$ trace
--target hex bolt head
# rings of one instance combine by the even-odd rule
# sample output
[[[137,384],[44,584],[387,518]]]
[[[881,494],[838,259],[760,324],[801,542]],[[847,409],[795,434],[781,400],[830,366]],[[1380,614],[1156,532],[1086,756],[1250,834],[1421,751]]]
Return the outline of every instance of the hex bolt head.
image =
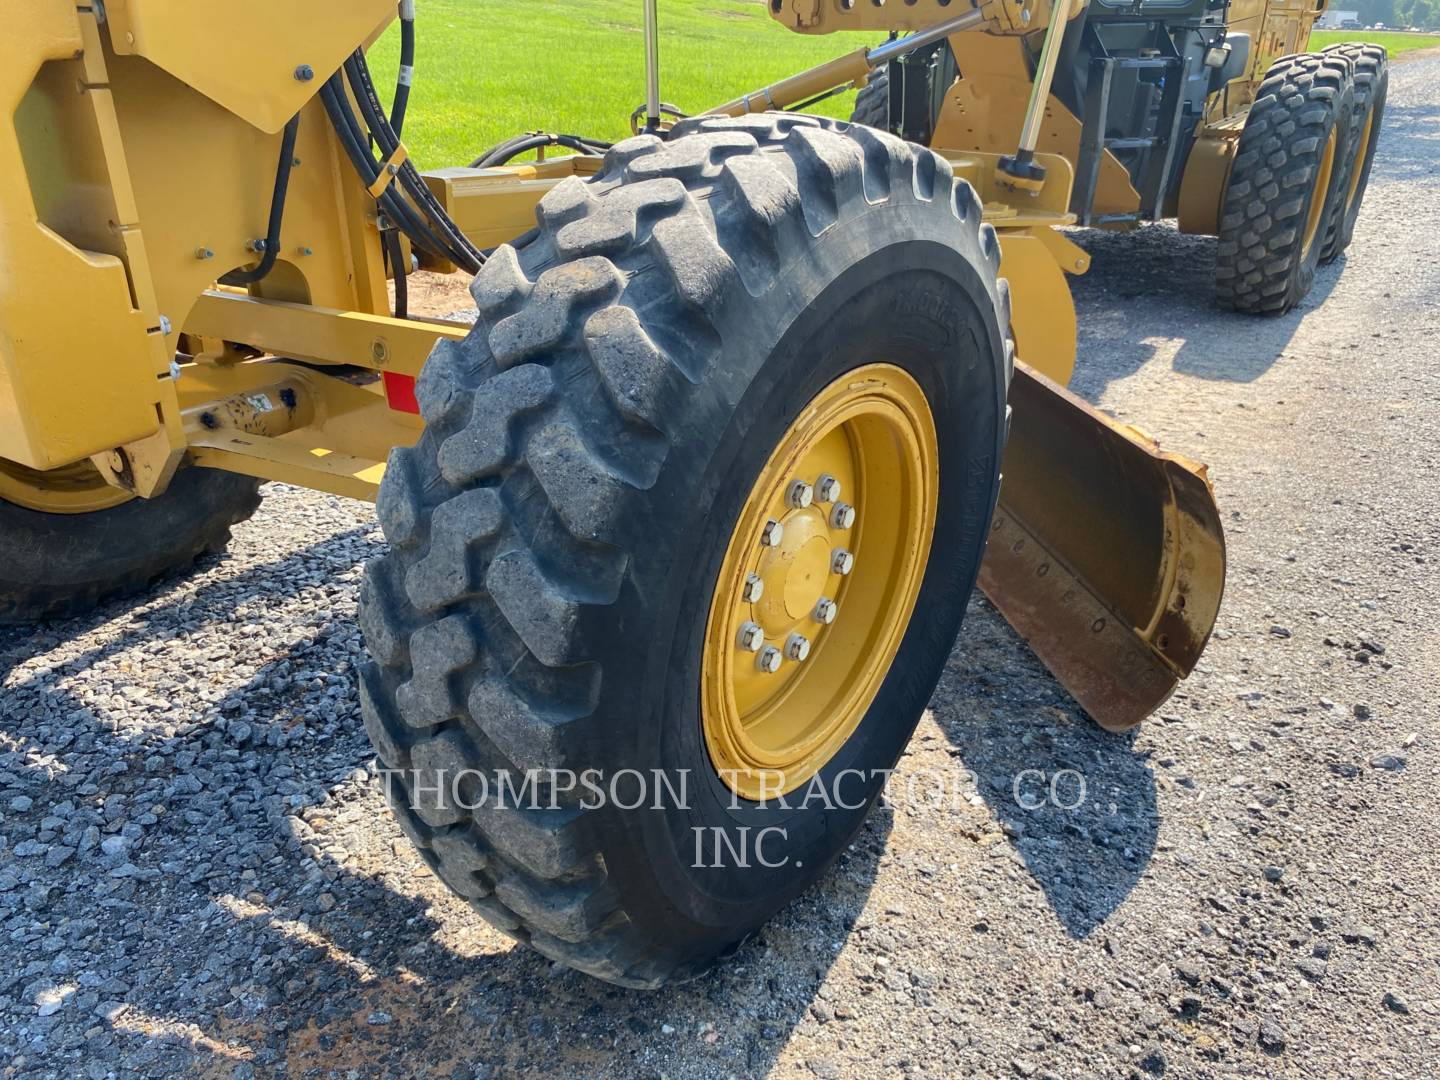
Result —
[[[814,620],[823,625],[833,624],[838,614],[838,606],[832,599],[822,597],[817,603],[813,613]]]
[[[814,490],[812,486],[803,480],[795,480],[790,485],[787,491],[787,503],[794,509],[806,509],[811,505],[814,497]]]
[[[833,572],[842,575],[847,575],[852,571],[854,564],[854,557],[852,552],[842,548],[833,549],[832,555],[831,568]]]
[[[751,652],[759,652],[764,642],[764,636],[763,629],[753,621],[746,621],[741,626],[738,636],[738,643],[742,649]]]
[[[815,489],[818,500],[824,503],[835,502],[840,497],[841,485],[839,480],[828,474],[824,474],[818,479]]]
[[[851,505],[843,502],[834,504],[830,516],[830,522],[831,526],[838,529],[847,530],[853,526],[856,515],[855,508]]]
[[[764,584],[758,574],[749,573],[742,589],[742,596],[744,601],[752,603],[759,601],[763,594]]]
[[[313,80],[315,72],[310,64],[301,64],[294,69],[294,77],[297,81],[306,82]]]
[[[781,543],[784,530],[783,525],[775,519],[769,519],[763,529],[761,536],[761,546],[776,547]]]
[[[803,661],[809,656],[811,647],[809,640],[799,633],[791,633],[787,640],[785,648],[785,655],[790,659],[798,662]]]
[[[779,671],[783,663],[783,658],[780,650],[773,646],[766,645],[757,656],[756,665],[761,672],[768,674],[773,674]]]

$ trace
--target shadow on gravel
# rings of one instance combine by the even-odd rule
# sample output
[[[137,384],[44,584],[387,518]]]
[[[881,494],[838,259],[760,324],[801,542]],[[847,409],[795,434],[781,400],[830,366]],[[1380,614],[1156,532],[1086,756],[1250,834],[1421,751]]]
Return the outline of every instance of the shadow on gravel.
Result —
[[[936,721],[951,741],[956,755],[976,777],[976,786],[1068,933],[1079,940],[1088,936],[1116,909],[1140,880],[1155,849],[1159,825],[1155,780],[1146,755],[1135,750],[1134,736],[1108,734],[1088,719],[987,601],[972,603],[967,622],[931,705]]]
[[[1127,378],[1153,362],[1163,362],[1175,371],[1211,381],[1249,383],[1261,378],[1284,353],[1307,313],[1323,303],[1337,283],[1345,260],[1318,268],[1314,287],[1298,307],[1281,317],[1252,316],[1218,310],[1214,297],[1215,238],[1180,234],[1172,224],[1154,224],[1126,233],[1089,229],[1071,231],[1071,238],[1093,256],[1089,273],[1070,279],[1079,325],[1078,362],[1070,387],[1090,401],[1099,401],[1110,383]]]
[[[69,979],[54,978],[44,963],[0,976],[0,995],[30,996],[35,985],[69,982],[75,997],[56,1015],[28,1019],[32,1054],[52,1055],[61,1075],[105,1074],[251,1076],[267,1075],[502,1076],[529,1072],[587,1076],[618,1059],[701,1059],[754,1076],[769,1073],[864,910],[894,818],[878,807],[834,869],[713,974],[661,993],[625,991],[556,966],[526,947],[513,947],[438,885],[390,818],[362,729],[350,673],[362,658],[350,598],[322,605],[284,646],[269,641],[251,678],[198,680],[181,672],[170,703],[149,689],[130,698],[124,677],[97,680],[107,693],[80,697],[57,685],[65,675],[108,663],[117,671],[147,663],[172,668],[157,644],[193,635],[198,650],[247,647],[242,631],[265,613],[353,568],[376,547],[364,528],[345,532],[276,560],[46,628],[0,630],[0,676],[12,672],[0,700],[0,750],[19,748],[26,760],[7,766],[36,780],[35,819],[64,802],[66,824],[5,820],[12,851],[23,842],[75,845],[65,860],[8,859],[18,878],[6,887],[38,935],[71,932],[75,940],[58,944],[76,965]],[[14,666],[98,627],[112,632],[103,642],[37,671],[13,675]],[[120,724],[109,691],[131,701]]]

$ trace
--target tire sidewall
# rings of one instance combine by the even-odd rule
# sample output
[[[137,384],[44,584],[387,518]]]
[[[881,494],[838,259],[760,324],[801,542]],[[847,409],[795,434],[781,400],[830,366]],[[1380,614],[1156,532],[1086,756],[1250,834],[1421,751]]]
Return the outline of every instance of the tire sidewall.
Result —
[[[1357,138],[1364,132],[1367,118],[1373,118],[1370,128],[1368,143],[1365,147],[1355,146],[1356,154],[1363,150],[1365,157],[1355,189],[1354,199],[1340,209],[1338,240],[1334,248],[1336,256],[1348,247],[1352,239],[1373,164],[1380,134],[1388,88],[1388,63],[1382,60],[1375,75],[1375,82],[1364,108],[1352,119],[1352,134]],[[1348,189],[1351,170],[1347,170],[1346,185]]]

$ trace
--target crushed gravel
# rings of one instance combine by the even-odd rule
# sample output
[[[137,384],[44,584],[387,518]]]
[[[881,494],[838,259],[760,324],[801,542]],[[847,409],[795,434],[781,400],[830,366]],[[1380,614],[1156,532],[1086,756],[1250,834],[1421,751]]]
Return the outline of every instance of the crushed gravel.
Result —
[[[370,508],[276,485],[226,556],[143,600],[70,622],[0,634],[0,1075],[8,1077],[591,1075],[688,1076],[1434,1076],[1440,1061],[1440,832],[1433,793],[1440,776],[1440,629],[1440,367],[1440,58],[1393,68],[1385,135],[1354,245],[1294,314],[1271,321],[1219,314],[1210,303],[1214,242],[1157,226],[1130,237],[1080,232],[1096,269],[1074,283],[1082,331],[1077,390],[1210,466],[1227,526],[1231,578],[1217,633],[1198,671],[1137,735],[1116,738],[1095,730],[983,600],[973,611],[896,782],[932,769],[973,776],[939,810],[905,798],[876,813],[837,869],[713,975],[658,995],[621,991],[551,965],[484,926],[427,872],[387,813],[354,701],[358,569],[381,545]]]

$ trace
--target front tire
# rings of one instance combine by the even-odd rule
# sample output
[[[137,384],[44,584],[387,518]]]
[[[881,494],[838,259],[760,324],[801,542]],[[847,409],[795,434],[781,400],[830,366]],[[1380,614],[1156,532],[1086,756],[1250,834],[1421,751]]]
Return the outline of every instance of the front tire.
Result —
[[[377,506],[392,552],[368,569],[360,620],[376,663],[362,671],[361,703],[401,824],[438,876],[499,928],[561,962],[618,984],[647,987],[697,974],[820,876],[862,824],[937,682],[973,586],[997,492],[1009,364],[1007,288],[995,277],[1001,252],[973,191],[935,154],[879,132],[791,114],[686,120],[666,143],[647,135],[616,145],[594,181],[567,180],[541,200],[536,233],[494,253],[473,286],[480,321],[465,342],[436,349],[419,382],[427,429],[415,449],[395,451]],[[922,391],[938,442],[932,547],[908,629],[854,730],[814,774],[832,786],[844,772],[843,807],[782,805],[740,795],[716,769],[701,712],[707,624],[728,547],[769,458],[813,401],[879,362]],[[785,830],[761,866],[696,858],[698,835],[709,850],[741,852],[765,829]],[[569,787],[566,770],[598,772],[603,797]],[[653,802],[612,786],[625,776],[648,778]],[[507,800],[499,775],[515,790],[534,777],[542,798]]]
[[[1353,89],[1349,60],[1320,52],[1283,57],[1272,64],[1250,109],[1227,184],[1222,211],[1216,263],[1216,296],[1220,306],[1252,314],[1281,314],[1293,308],[1311,289],[1324,244],[1326,227],[1340,194],[1341,164],[1352,107]]]
[[[861,124],[883,131],[890,131],[890,89],[888,68],[882,68],[871,74],[867,83],[857,94],[850,118],[851,122]]]

